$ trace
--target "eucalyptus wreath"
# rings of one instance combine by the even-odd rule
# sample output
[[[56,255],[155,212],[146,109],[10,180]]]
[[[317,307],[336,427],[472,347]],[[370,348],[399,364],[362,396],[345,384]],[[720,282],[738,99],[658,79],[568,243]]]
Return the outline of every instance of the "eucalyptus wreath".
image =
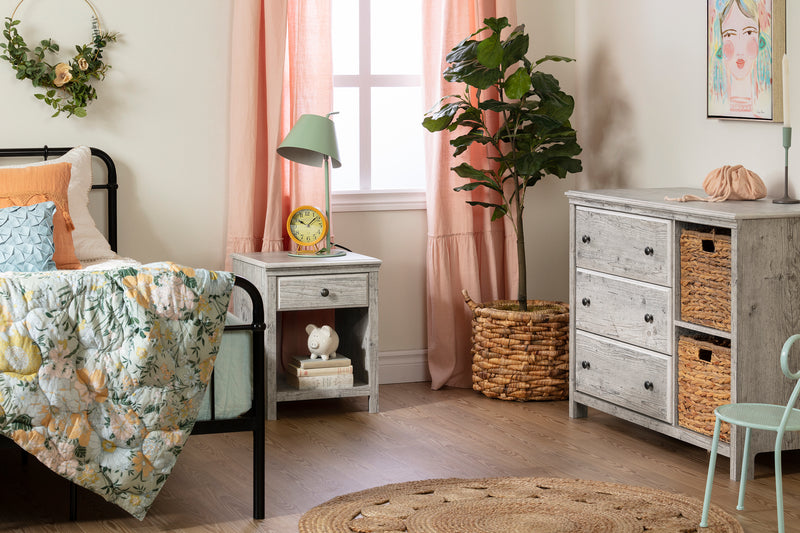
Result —
[[[69,116],[86,117],[86,106],[97,97],[96,89],[90,84],[94,80],[102,80],[110,66],[102,61],[102,52],[109,42],[117,41],[117,33],[101,31],[96,17],[92,17],[92,40],[89,44],[75,46],[76,55],[70,60],[52,65],[45,60],[45,53],[59,53],[60,46],[51,39],[45,39],[32,49],[26,43],[18,31],[19,21],[6,16],[3,36],[7,42],[0,45],[4,52],[0,58],[10,62],[18,80],[29,79],[34,87],[40,87],[46,90],[33,96],[43,101],[55,110],[54,117],[65,111]]]

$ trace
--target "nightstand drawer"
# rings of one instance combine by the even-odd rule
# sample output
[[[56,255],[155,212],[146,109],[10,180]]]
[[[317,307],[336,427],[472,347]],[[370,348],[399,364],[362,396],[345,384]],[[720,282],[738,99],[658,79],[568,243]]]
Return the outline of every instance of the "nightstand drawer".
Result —
[[[368,274],[364,273],[354,274],[322,275],[314,276],[285,276],[277,278],[277,295],[278,311],[309,309],[316,309],[350,307],[368,307]]]
[[[665,355],[636,348],[589,334],[577,332],[575,342],[575,386],[576,390],[602,399],[653,418],[672,423],[672,385],[671,358]]]
[[[671,353],[671,289],[659,286],[594,272],[577,269],[575,277],[575,328],[587,331],[664,353]]]
[[[576,266],[643,281],[664,285],[671,285],[672,281],[672,227],[670,221],[662,219],[615,213],[583,208],[575,208],[575,262]]]

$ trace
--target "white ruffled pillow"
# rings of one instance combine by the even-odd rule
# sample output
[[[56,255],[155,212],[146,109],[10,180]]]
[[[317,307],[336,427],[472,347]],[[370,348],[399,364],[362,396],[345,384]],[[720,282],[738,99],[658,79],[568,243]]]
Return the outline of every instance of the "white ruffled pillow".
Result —
[[[55,159],[22,165],[14,165],[9,168],[18,168],[30,166],[38,166],[66,162],[71,163],[71,175],[68,190],[68,197],[69,211],[75,228],[72,234],[76,257],[80,262],[114,258],[118,255],[111,250],[109,243],[97,227],[88,209],[89,195],[93,180],[92,173],[92,159],[90,147],[84,146],[78,146],[70,150],[65,154]]]

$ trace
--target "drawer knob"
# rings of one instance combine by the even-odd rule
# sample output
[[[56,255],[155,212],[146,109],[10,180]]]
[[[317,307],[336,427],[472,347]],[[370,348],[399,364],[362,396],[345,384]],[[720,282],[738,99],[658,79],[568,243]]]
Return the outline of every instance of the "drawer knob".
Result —
[[[582,237],[582,241],[584,244],[588,244],[591,240],[590,236],[588,235],[583,235]]]
[[[654,255],[654,251],[652,247],[648,246],[644,248],[644,254],[648,256],[652,256]]]
[[[321,288],[320,295],[323,297],[328,297],[330,293],[330,292],[327,288],[323,288],[322,290]]]
[[[590,369],[590,365],[589,361],[582,361],[581,363],[581,367],[584,369]]]
[[[650,381],[645,381],[644,384],[644,388],[649,391],[652,391],[654,388],[654,386],[652,382]]]
[[[591,302],[589,298],[585,297],[584,297],[581,302],[584,307],[589,307]]]
[[[653,315],[648,313],[644,315],[644,321],[648,323],[653,323],[654,319]]]

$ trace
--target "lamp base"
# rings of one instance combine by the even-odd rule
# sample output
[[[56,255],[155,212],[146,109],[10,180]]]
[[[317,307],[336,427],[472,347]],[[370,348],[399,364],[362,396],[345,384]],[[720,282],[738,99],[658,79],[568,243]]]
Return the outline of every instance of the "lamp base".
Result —
[[[314,259],[315,258],[321,258],[338,257],[346,255],[346,252],[343,250],[334,250],[330,251],[302,251],[288,252],[289,257],[298,257]]]
[[[773,203],[778,204],[795,204],[800,203],[800,200],[791,198],[792,197],[785,196],[782,198],[773,200]]]

